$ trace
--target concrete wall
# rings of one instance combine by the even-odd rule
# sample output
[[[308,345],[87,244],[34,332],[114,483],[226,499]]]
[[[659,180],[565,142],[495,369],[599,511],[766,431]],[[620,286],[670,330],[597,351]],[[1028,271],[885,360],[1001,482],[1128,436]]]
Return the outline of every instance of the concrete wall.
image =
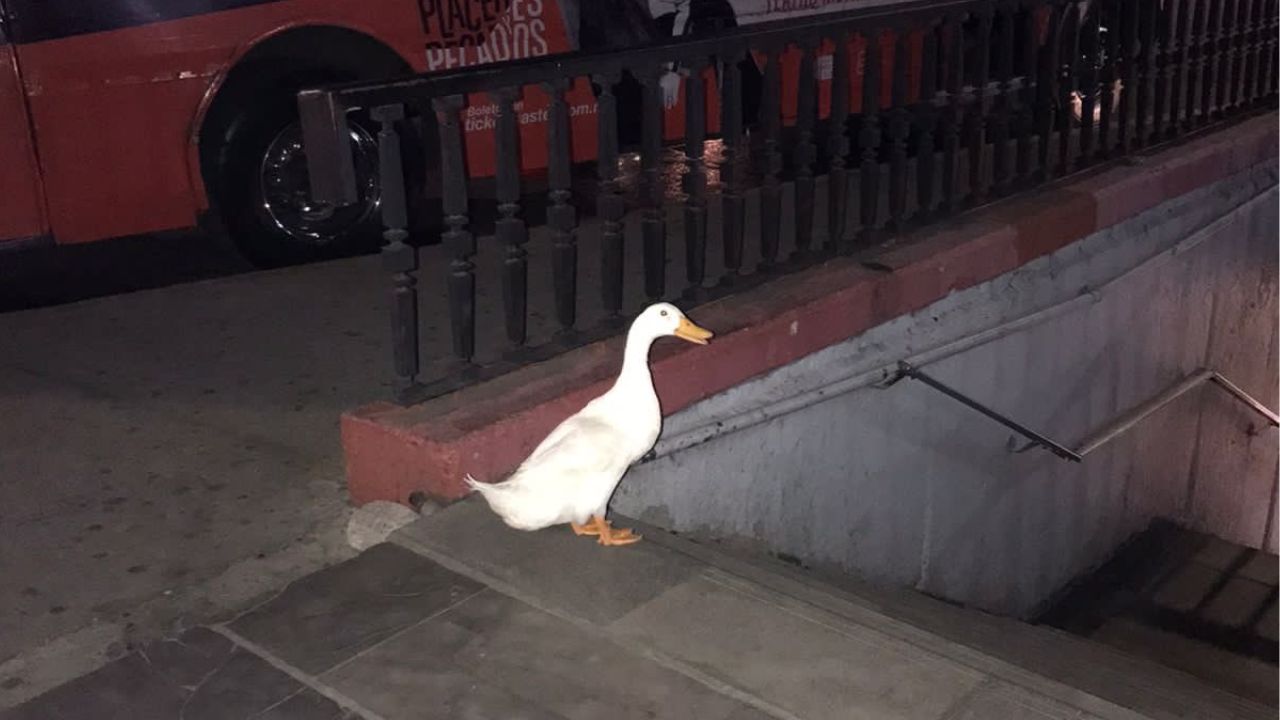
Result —
[[[615,510],[674,530],[751,538],[812,563],[833,564],[871,579],[896,583],[1000,613],[1027,615],[1071,577],[1103,560],[1120,541],[1156,516],[1168,516],[1239,542],[1276,549],[1277,433],[1211,387],[1183,398],[1076,466],[1039,450],[1016,452],[1024,443],[1008,431],[914,381],[844,391],[881,367],[1038,313],[1039,319],[922,368],[934,376],[1068,445],[1202,365],[1218,369],[1274,409],[1277,405],[1277,249],[1276,168],[1273,162],[1170,201],[1011,272],[685,409],[667,420],[657,459],[631,470],[614,499]],[[694,436],[714,436],[705,443],[672,452]],[[817,403],[795,399],[826,392]]]

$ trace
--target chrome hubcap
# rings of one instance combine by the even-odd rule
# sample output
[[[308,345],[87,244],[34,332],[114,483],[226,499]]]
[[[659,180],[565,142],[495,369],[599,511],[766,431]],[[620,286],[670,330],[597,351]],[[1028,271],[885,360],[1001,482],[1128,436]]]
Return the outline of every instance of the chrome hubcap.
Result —
[[[350,126],[349,134],[352,147],[358,199],[350,205],[338,206],[313,201],[310,195],[306,159],[302,143],[300,125],[296,122],[284,128],[269,144],[260,166],[259,191],[262,210],[273,225],[295,239],[315,245],[327,244],[370,218],[378,209],[380,201],[376,142],[368,133],[354,124]]]

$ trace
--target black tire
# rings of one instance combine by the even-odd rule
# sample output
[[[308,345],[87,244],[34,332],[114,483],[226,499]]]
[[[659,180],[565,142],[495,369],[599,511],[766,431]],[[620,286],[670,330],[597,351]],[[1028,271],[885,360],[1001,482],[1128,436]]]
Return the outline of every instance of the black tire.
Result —
[[[357,181],[363,203],[346,207],[329,208],[310,202],[309,181],[298,126],[296,95],[300,89],[331,83],[394,77],[411,71],[398,55],[374,39],[343,28],[320,26],[301,28],[278,35],[250,51],[229,73],[201,128],[200,153],[202,171],[212,210],[207,227],[228,237],[249,260],[260,267],[274,267],[347,256],[377,249],[380,243],[379,195],[375,132],[366,115],[349,116],[356,151]],[[405,123],[403,148],[407,158],[418,149],[409,123]],[[414,189],[417,162],[407,164],[411,194]],[[278,162],[268,170],[268,157]]]
[[[305,160],[300,157],[300,150],[289,151],[299,136],[294,88],[264,92],[241,106],[245,109],[228,121],[213,163],[211,188],[216,211],[226,233],[248,260],[261,267],[277,267],[359,254],[375,249],[380,241],[380,220],[376,211],[378,199],[376,145],[372,164],[360,161],[369,149],[357,150],[357,183],[362,199],[354,206],[334,208],[312,204],[295,197],[293,201],[299,221],[289,222],[285,208],[294,194],[269,180],[281,174],[267,170],[269,165],[279,165],[268,158],[284,158],[288,169],[301,162],[300,181],[305,186]],[[351,118],[352,133],[372,141],[373,135],[359,118]],[[325,212],[331,214],[329,223],[319,221]],[[307,216],[315,216],[318,222],[306,223]]]

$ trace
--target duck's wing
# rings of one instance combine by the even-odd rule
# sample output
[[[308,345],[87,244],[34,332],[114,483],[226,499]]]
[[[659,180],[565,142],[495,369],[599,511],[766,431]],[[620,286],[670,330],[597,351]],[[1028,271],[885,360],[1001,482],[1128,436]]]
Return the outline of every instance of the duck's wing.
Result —
[[[583,417],[580,413],[569,417],[556,426],[535,448],[526,459],[525,463],[533,462],[538,457],[552,448],[557,446],[569,435],[575,432],[575,428],[582,424]]]
[[[584,477],[591,477],[625,468],[626,461],[620,453],[620,448],[625,446],[623,435],[616,426],[597,418],[579,415],[568,419],[553,431],[518,469],[511,479],[529,480],[534,473],[538,478],[572,480]]]

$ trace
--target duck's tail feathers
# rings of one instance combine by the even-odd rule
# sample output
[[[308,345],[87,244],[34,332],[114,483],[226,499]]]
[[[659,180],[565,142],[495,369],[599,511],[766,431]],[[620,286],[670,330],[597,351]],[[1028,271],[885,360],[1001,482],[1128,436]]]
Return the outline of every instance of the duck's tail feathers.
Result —
[[[474,491],[478,491],[480,495],[494,512],[505,519],[509,516],[513,499],[510,493],[511,487],[505,484],[495,484],[480,482],[468,473],[464,477],[464,482]]]
[[[509,485],[506,483],[498,484],[482,482],[477,480],[468,472],[464,477],[464,482],[474,491],[479,491],[484,497],[489,498],[509,489]]]

